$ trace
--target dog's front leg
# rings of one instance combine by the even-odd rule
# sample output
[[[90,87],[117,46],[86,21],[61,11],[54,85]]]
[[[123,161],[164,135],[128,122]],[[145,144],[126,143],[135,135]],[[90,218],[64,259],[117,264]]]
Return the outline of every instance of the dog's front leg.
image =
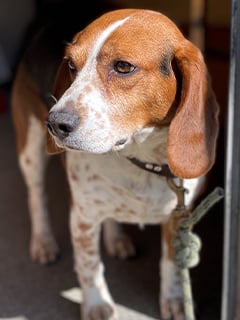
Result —
[[[174,225],[178,222],[170,220],[169,222],[162,225],[162,255],[160,265],[161,288],[160,299],[160,307],[161,311],[162,319],[184,320],[185,318],[183,308],[183,295],[180,280],[180,276],[174,263],[173,259],[174,251],[173,247],[174,231]]]
[[[107,287],[104,276],[104,267],[100,257],[99,246],[100,231],[101,225],[95,221],[86,221],[81,214],[79,207],[73,206],[71,210],[71,233],[73,246],[74,250],[75,268],[83,293],[82,320],[116,320],[117,318],[115,313],[114,304]]]
[[[52,231],[52,229],[49,218],[46,198],[45,183],[45,171],[48,157],[45,152],[45,129],[39,120],[32,115],[28,121],[28,128],[26,145],[25,146],[19,155],[19,163],[28,191],[28,199],[31,222],[31,231],[30,252],[33,260],[42,264],[50,263],[55,261],[59,253],[59,249]]]

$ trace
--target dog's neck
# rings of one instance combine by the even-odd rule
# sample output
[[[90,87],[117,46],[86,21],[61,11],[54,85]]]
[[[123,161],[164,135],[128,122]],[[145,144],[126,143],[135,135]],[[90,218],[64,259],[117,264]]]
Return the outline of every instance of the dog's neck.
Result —
[[[160,176],[163,176],[167,178],[172,178],[176,177],[174,175],[171,171],[168,165],[166,164],[158,165],[160,164],[142,162],[136,158],[128,158],[128,159],[131,163],[144,170]]]
[[[125,147],[120,153],[124,156],[128,158],[135,158],[143,162],[148,163],[153,163],[161,165],[163,164],[167,164],[166,153],[166,148],[168,131],[168,127],[164,127],[160,129],[148,128],[144,129],[136,133],[135,134],[132,139],[132,142]]]

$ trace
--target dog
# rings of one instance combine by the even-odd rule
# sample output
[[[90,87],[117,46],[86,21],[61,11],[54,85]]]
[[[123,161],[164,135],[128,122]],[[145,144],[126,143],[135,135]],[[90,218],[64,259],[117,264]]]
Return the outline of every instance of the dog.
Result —
[[[185,38],[177,26],[167,17],[159,12],[143,9],[120,9],[105,13],[90,23],[86,28],[75,34],[71,42],[67,45],[57,71],[52,73],[49,89],[54,96],[54,105],[50,107],[43,98],[43,88],[33,74],[26,57],[20,63],[14,82],[12,96],[12,108],[18,148],[19,161],[28,189],[30,211],[32,226],[31,251],[32,258],[42,263],[54,261],[59,251],[48,221],[43,182],[47,154],[65,153],[65,167],[71,192],[70,230],[74,253],[75,268],[83,293],[84,301],[81,307],[81,320],[107,320],[118,319],[113,300],[104,277],[104,269],[99,250],[100,231],[103,224],[105,243],[109,254],[126,257],[135,253],[130,239],[121,230],[119,222],[139,224],[162,224],[162,249],[160,265],[161,285],[159,301],[162,319],[185,319],[179,275],[173,260],[174,249],[172,243],[174,231],[170,226],[171,214],[177,203],[177,198],[166,182],[168,177],[183,179],[184,187],[188,189],[186,196],[186,206],[191,211],[205,188],[209,173],[215,161],[219,125],[218,120],[219,109],[204,59],[199,49]],[[43,73],[52,68],[46,61],[41,63]]]

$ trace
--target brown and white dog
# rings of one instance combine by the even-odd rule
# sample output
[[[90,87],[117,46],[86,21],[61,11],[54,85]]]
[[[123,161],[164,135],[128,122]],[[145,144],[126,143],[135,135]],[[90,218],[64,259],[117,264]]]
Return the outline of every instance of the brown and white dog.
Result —
[[[104,237],[109,254],[126,256],[134,253],[131,244],[114,221],[141,224],[162,224],[162,254],[160,266],[161,284],[160,305],[163,319],[184,320],[181,287],[173,260],[172,231],[169,227],[169,218],[177,202],[176,196],[166,183],[165,171],[168,165],[174,176],[183,178],[185,187],[189,190],[186,196],[186,204],[190,209],[205,186],[207,174],[214,163],[218,126],[218,105],[211,87],[207,69],[200,50],[187,40],[172,21],[158,12],[138,9],[121,9],[104,14],[74,36],[72,42],[67,45],[64,56],[57,72],[53,92],[57,101],[48,114],[48,108],[41,95],[43,90],[35,79],[26,58],[20,64],[13,88],[13,113],[16,130],[20,165],[28,188],[32,224],[31,255],[34,260],[45,263],[55,259],[58,249],[49,225],[43,185],[46,160],[45,145],[46,140],[49,153],[65,151],[66,168],[72,199],[70,222],[76,270],[83,293],[82,320],[103,320],[118,319],[115,307],[104,277],[104,269],[99,252],[99,243],[101,224],[105,225]],[[158,173],[162,171],[162,175],[143,170],[139,165]],[[116,241],[122,236],[121,245]],[[50,66],[45,64],[46,72]]]

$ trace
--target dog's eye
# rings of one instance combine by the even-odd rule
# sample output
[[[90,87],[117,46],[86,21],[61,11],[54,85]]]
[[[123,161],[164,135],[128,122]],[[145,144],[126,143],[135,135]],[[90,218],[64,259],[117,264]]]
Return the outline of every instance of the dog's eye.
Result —
[[[73,59],[66,57],[68,58],[64,58],[68,61],[67,62],[70,74],[71,79],[72,79],[73,81],[76,76],[77,72],[77,68],[73,61],[71,60]]]
[[[124,61],[118,61],[114,63],[114,68],[115,72],[119,73],[120,74],[128,74],[133,72],[136,68],[135,66],[128,62]]]
[[[68,59],[68,66],[70,70],[71,71],[75,71],[76,69],[76,67],[71,59]]]

